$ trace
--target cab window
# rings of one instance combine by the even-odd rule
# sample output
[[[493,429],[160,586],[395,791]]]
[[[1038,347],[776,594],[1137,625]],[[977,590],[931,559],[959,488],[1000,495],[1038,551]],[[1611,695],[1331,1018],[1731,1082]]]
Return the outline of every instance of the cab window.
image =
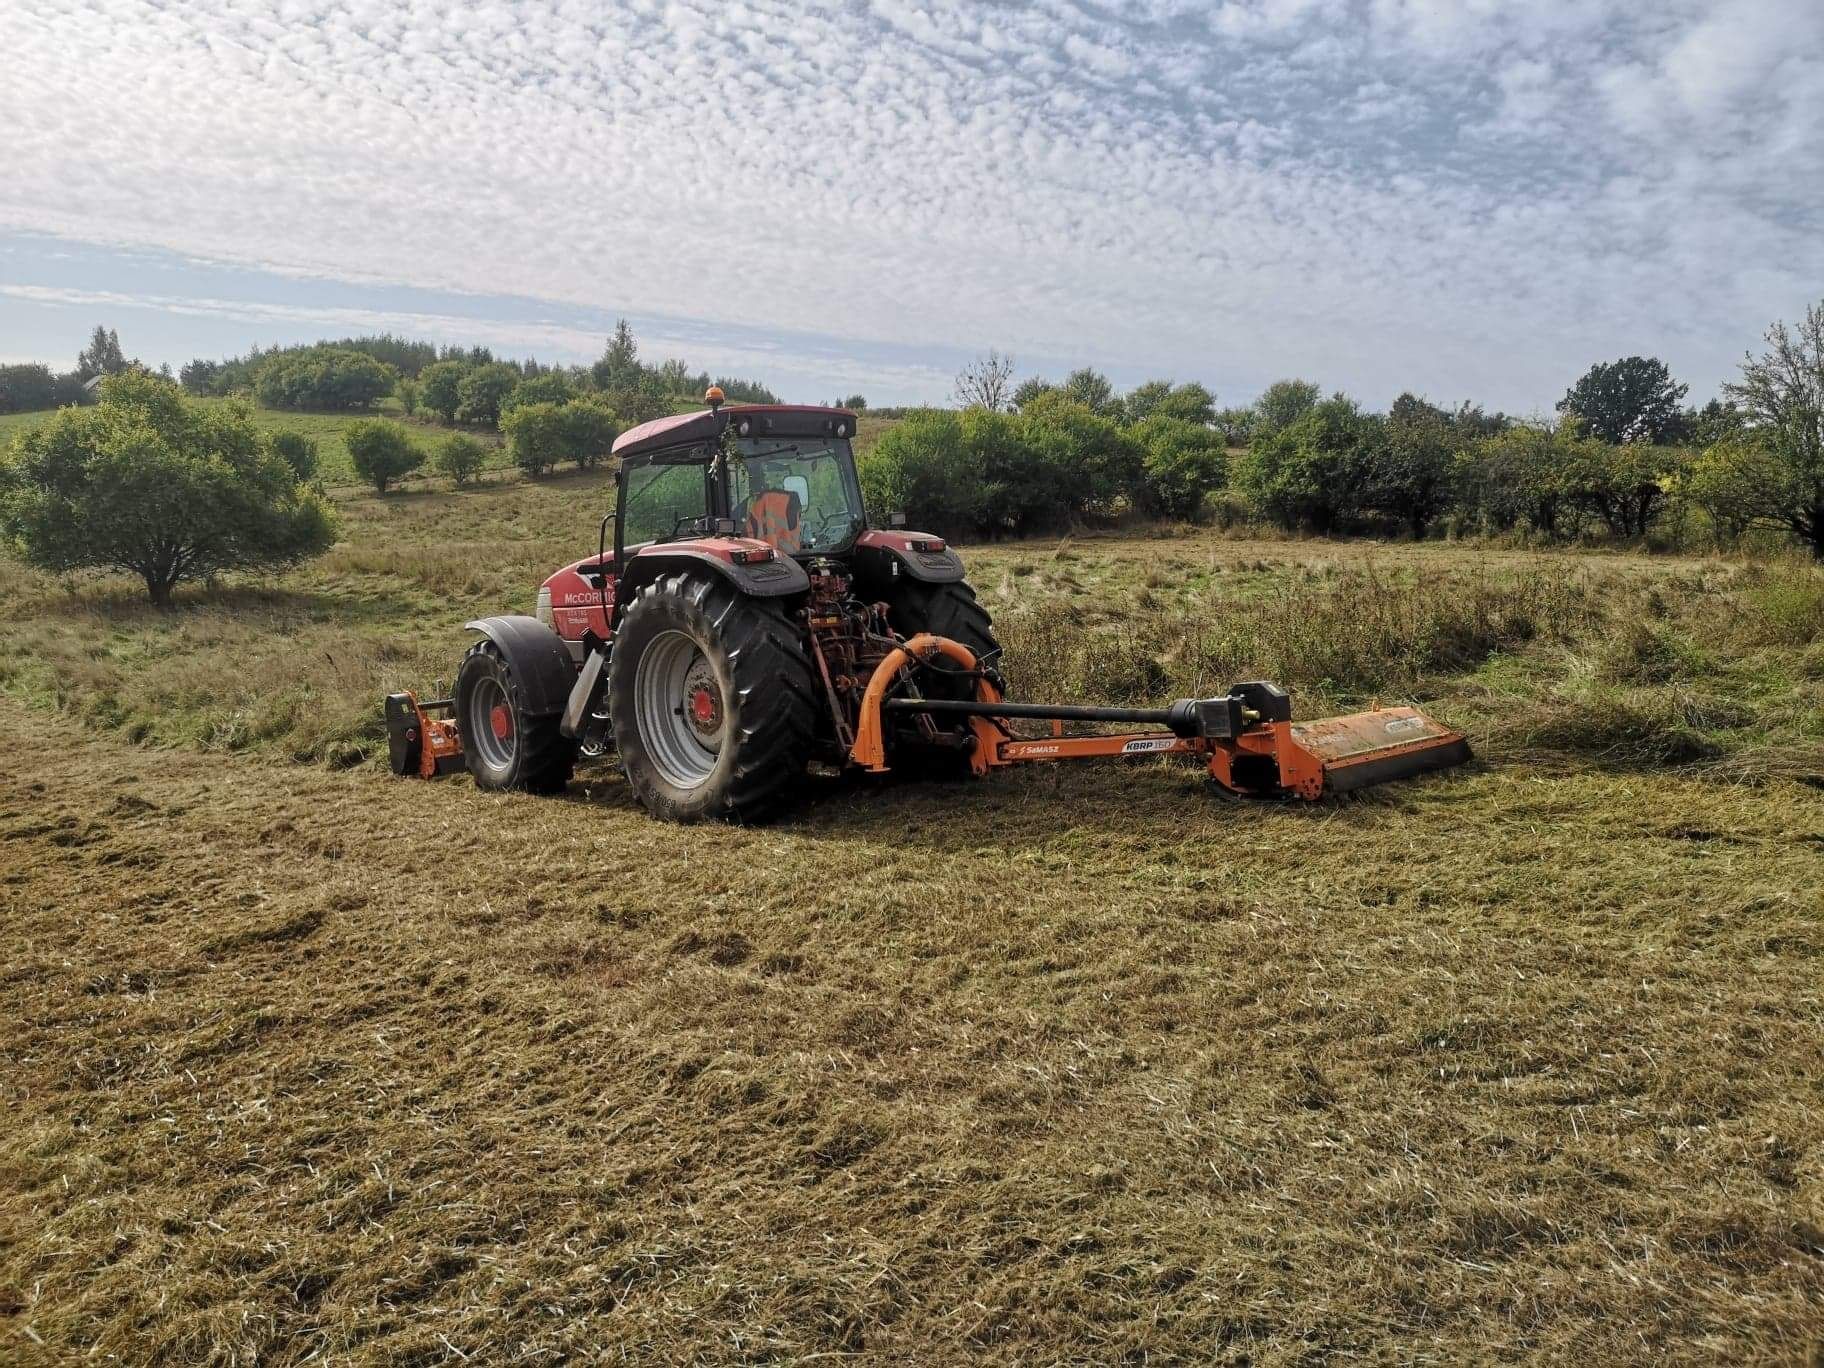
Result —
[[[741,458],[730,465],[730,504],[738,532],[768,541],[787,554],[826,552],[843,549],[860,529],[862,518],[860,492],[854,485],[852,458],[847,440],[805,439],[794,441],[743,439],[738,445]]]
[[[650,464],[628,468],[626,494],[621,523],[621,537],[624,545],[667,539],[682,533],[685,524],[707,515],[706,463],[695,462],[686,464]]]

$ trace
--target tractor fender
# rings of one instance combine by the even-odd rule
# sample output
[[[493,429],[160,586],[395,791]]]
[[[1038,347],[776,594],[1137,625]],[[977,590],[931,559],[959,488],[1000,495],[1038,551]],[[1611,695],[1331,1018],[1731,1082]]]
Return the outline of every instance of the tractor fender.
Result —
[[[757,598],[780,597],[809,591],[809,577],[805,569],[789,556],[776,555],[770,560],[742,566],[711,551],[683,546],[644,550],[629,560],[625,571],[618,581],[620,602],[630,604],[637,590],[668,573],[684,570],[708,569],[725,578],[744,595]]]
[[[523,711],[529,716],[544,716],[562,712],[577,678],[577,665],[560,637],[536,618],[514,615],[485,618],[464,623],[464,629],[480,633],[490,639],[501,653],[520,692]]]
[[[965,572],[961,557],[943,541],[927,534],[872,530],[858,537],[855,548],[856,575],[874,592],[883,592],[896,581],[907,578],[924,583],[952,583],[964,580]]]

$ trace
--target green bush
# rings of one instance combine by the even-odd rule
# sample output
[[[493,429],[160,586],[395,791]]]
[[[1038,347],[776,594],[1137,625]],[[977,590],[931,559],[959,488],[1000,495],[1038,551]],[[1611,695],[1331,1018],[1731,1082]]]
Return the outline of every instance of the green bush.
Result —
[[[343,438],[355,471],[363,480],[373,484],[378,493],[384,494],[391,482],[418,468],[423,463],[424,453],[412,441],[409,433],[401,424],[385,419],[363,419],[350,424]]]
[[[892,511],[904,512],[915,527],[951,536],[976,531],[983,525],[984,490],[964,443],[961,415],[949,410],[914,410],[879,439],[861,461],[859,471],[867,501],[878,517]]]
[[[553,370],[520,380],[501,405],[502,414],[514,408],[537,403],[566,404],[576,397],[576,388],[564,372]]]
[[[539,402],[514,408],[507,412],[502,423],[515,464],[531,478],[542,477],[570,456],[569,434],[563,408],[555,403]]]
[[[422,407],[436,414],[447,424],[454,423],[461,403],[461,384],[471,368],[467,364],[454,360],[438,362],[425,367],[419,376],[419,402]]]
[[[1208,495],[1224,486],[1227,477],[1226,454],[1222,436],[1208,426],[1158,412],[1134,426],[1134,433],[1145,449],[1144,481],[1141,493],[1142,507],[1155,516],[1191,520],[1198,515]]]
[[[450,434],[439,443],[433,457],[434,467],[441,473],[451,478],[457,486],[466,485],[477,477],[486,458],[487,448],[482,442],[463,434]]]
[[[260,365],[253,384],[259,404],[269,408],[293,410],[363,411],[393,391],[398,377],[393,368],[362,353],[334,347],[308,347],[274,354]]]
[[[503,363],[492,363],[474,368],[462,376],[458,384],[459,404],[455,412],[455,420],[474,426],[493,428],[499,425],[503,405],[520,383],[520,373],[516,367]]]
[[[1306,527],[1321,534],[1336,530],[1342,522],[1366,510],[1387,445],[1385,419],[1362,412],[1355,402],[1340,394],[1313,407],[1286,426],[1259,433],[1236,469],[1236,484],[1263,514],[1287,530]]]
[[[301,433],[293,431],[281,431],[273,435],[272,441],[274,452],[287,462],[299,481],[308,481],[315,478],[319,464],[319,451],[317,442]]]
[[[1139,440],[1117,422],[1068,397],[1064,389],[1040,394],[1025,405],[1019,416],[1024,438],[1037,454],[1048,478],[1055,480],[1066,511],[1076,517],[1111,514],[1138,493],[1143,483],[1146,452]]]
[[[574,460],[580,469],[587,469],[610,458],[613,444],[621,432],[615,416],[604,401],[594,397],[582,397],[562,405],[560,412],[568,458]]]

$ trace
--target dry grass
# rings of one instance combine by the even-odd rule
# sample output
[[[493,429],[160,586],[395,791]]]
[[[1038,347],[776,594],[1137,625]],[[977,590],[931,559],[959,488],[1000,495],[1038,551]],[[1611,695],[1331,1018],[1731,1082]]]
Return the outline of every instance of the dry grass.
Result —
[[[591,770],[567,800],[505,798],[284,758],[360,758],[379,689],[448,673],[467,614],[524,605],[539,574],[593,541],[592,480],[555,486],[348,504],[349,542],[281,590],[194,595],[168,619],[102,589],[5,572],[0,818],[0,1081],[0,1360],[183,1363],[860,1360],[1309,1362],[1552,1359],[1807,1362],[1824,1347],[1824,821],[1811,571],[1721,563],[1139,537],[986,548],[970,560],[1007,630],[1024,689],[1149,696],[1275,669],[1312,705],[1411,695],[1474,731],[1488,763],[1312,809],[1212,803],[1192,771],[1156,763],[1039,769],[960,786],[839,787],[774,829],[662,828],[640,815],[611,769]],[[1662,749],[1683,728],[1702,756]]]

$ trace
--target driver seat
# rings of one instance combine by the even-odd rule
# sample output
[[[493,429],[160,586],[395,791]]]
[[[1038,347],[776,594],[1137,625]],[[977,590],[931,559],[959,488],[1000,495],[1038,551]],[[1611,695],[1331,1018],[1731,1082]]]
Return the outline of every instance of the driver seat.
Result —
[[[757,494],[751,499],[747,519],[747,535],[766,542],[783,554],[794,554],[802,548],[801,501],[797,493],[789,490],[768,490]]]

